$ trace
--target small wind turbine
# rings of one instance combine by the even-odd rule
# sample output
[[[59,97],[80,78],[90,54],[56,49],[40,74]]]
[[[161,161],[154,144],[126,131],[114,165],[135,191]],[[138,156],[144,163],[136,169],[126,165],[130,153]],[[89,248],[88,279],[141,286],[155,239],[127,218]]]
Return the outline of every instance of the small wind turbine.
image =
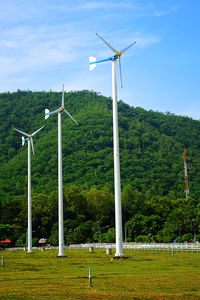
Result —
[[[114,56],[109,57],[105,59],[97,61],[95,57],[89,57],[89,69],[92,70],[96,67],[96,64],[101,62],[112,61],[112,86],[113,108],[113,136],[114,158],[114,172],[115,194],[115,221],[116,243],[116,250],[115,257],[123,257],[124,255],[123,251],[122,228],[122,220],[121,199],[121,195],[120,172],[120,168],[119,145],[118,121],[117,97],[117,91],[116,68],[116,61],[119,60],[119,66],[121,86],[122,88],[122,83],[121,60],[121,55],[127,51],[130,47],[137,42],[131,44],[122,50],[118,51],[114,48],[106,41],[100,36],[96,33],[97,36],[114,52]]]
[[[28,141],[28,253],[32,253],[32,216],[31,197],[31,147],[32,145],[32,150],[34,155],[33,137],[33,136],[45,127],[46,126],[42,126],[42,127],[33,133],[32,134],[28,134],[15,128],[13,129],[16,131],[26,136],[27,137],[26,139],[23,135],[22,138],[22,146],[24,146],[25,142]]]
[[[121,63],[121,55],[127,51],[132,45],[136,44],[136,42],[133,43],[128,46],[120,51],[118,51],[114,48],[106,41],[100,36],[96,33],[96,34],[110,49],[114,52],[114,56],[112,56],[102,60],[98,60],[98,62],[95,57],[91,56],[90,58],[89,56],[89,67],[90,71],[94,69],[95,68],[97,63],[105,62],[107,61],[111,61],[115,63],[118,58],[119,64],[120,80],[121,84],[121,88],[123,87],[122,80]],[[113,71],[112,74],[113,76]],[[115,77],[116,78],[116,74]],[[116,81],[116,79],[114,80]]]
[[[60,108],[56,110],[51,112],[47,109],[45,109],[45,119],[46,119],[52,114],[57,113],[58,115],[58,209],[59,229],[59,251],[58,256],[63,257],[64,257],[64,239],[63,218],[63,192],[62,171],[62,143],[61,122],[61,113],[64,112],[78,125],[79,125],[77,122],[64,107],[64,85],[63,85],[61,106]]]

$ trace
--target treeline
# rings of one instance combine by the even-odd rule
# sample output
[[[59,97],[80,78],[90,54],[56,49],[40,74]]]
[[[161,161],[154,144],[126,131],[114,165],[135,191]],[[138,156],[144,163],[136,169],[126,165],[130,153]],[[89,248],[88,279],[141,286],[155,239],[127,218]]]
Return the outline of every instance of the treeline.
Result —
[[[192,241],[200,241],[200,204],[195,200],[189,197],[188,200],[183,199],[176,199],[173,192],[166,196],[155,196],[149,197],[148,191],[145,195],[128,185],[123,188],[122,195],[123,225],[124,238],[128,242],[173,242],[175,239],[177,242]],[[92,242],[115,242],[114,207],[114,196],[105,188],[100,190],[94,187],[86,191],[79,186],[73,185],[64,189],[64,234],[65,244]],[[48,243],[54,245],[58,245],[58,203],[57,190],[49,194],[51,195],[39,194],[33,195],[32,200],[33,245],[38,245],[38,240],[43,237],[48,238]],[[11,202],[1,202],[0,234],[2,238],[10,238],[13,246],[24,246],[26,242],[27,214],[27,199],[14,198]]]

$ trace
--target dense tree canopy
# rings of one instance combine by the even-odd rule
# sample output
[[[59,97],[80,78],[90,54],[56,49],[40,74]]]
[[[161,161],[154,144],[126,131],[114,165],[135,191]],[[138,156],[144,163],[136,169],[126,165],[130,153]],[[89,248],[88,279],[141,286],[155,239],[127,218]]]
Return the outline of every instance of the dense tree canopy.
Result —
[[[147,111],[139,107],[133,108],[119,100],[118,106],[119,113],[120,154],[122,191],[123,226],[127,225],[128,238],[132,240],[160,240],[165,241],[175,239],[177,235],[191,234],[196,236],[199,232],[200,158],[200,122],[187,117],[183,117],[172,114]],[[12,235],[13,242],[25,243],[27,221],[27,145],[21,148],[21,135],[14,131],[14,127],[31,134],[44,124],[46,128],[34,137],[35,154],[32,158],[32,176],[33,236],[38,238],[42,236],[49,237],[52,243],[57,243],[57,171],[57,115],[50,116],[48,120],[44,121],[44,108],[52,110],[58,108],[61,102],[61,93],[55,92],[35,92],[18,90],[14,93],[0,93],[0,206],[1,212],[0,223],[11,227],[5,227],[2,232],[9,228],[8,233]],[[66,243],[81,241],[80,235],[85,236],[83,241],[105,241],[113,239],[114,216],[112,110],[112,100],[94,92],[82,91],[66,93],[65,98],[65,107],[81,125],[77,126],[66,114],[62,118],[63,162],[65,238]],[[184,188],[183,150],[185,146],[187,151],[190,198],[185,202]]]

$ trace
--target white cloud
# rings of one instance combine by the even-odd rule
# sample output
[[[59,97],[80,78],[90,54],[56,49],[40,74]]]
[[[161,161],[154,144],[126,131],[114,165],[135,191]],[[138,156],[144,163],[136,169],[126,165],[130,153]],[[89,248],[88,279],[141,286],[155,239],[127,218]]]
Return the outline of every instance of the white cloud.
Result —
[[[23,88],[35,89],[43,86],[47,89],[51,87],[53,81],[59,81],[67,73],[67,86],[71,89],[97,89],[101,88],[102,93],[109,94],[110,88],[105,78],[105,73],[93,74],[89,76],[82,71],[85,67],[87,70],[88,56],[93,55],[100,59],[105,58],[113,54],[95,35],[97,24],[91,20],[87,21],[79,14],[79,20],[74,15],[70,23],[66,14],[66,20],[58,18],[55,22],[50,22],[52,15],[55,19],[58,11],[62,11],[64,14],[68,11],[85,9],[95,9],[95,7],[132,8],[138,4],[132,1],[116,2],[100,1],[80,2],[84,4],[78,5],[71,1],[62,1],[58,3],[53,1],[41,1],[41,5],[34,4],[33,0],[28,3],[22,0],[19,0],[15,2],[9,1],[6,10],[6,4],[4,11],[7,14],[12,3],[11,15],[6,17],[11,20],[13,14],[17,13],[16,20],[17,18],[24,20],[22,15],[27,15],[28,9],[30,18],[29,22],[24,21],[14,24],[11,22],[10,26],[0,30],[1,35],[0,48],[0,70],[1,86],[9,86],[8,83],[12,83],[12,89],[16,78],[16,88]],[[137,32],[130,35],[125,34],[125,30],[121,24],[119,28],[111,30],[108,37],[108,42],[118,49],[122,49],[133,41],[137,41],[137,48],[143,48],[159,42],[159,39],[155,36]],[[32,13],[37,15],[36,17],[40,18],[39,22],[32,22]],[[50,83],[47,78],[42,78],[40,74],[46,74],[50,72],[49,78],[51,78]],[[103,23],[101,25],[102,29],[106,34],[102,36],[107,39],[107,32]],[[120,40],[119,37],[125,37]],[[80,77],[79,73],[83,74]],[[63,67],[66,63],[68,65]]]
[[[74,33],[73,26],[68,25],[49,27],[44,26],[36,28],[34,27],[19,27],[3,32],[3,39],[0,43],[1,56],[0,59],[1,62],[0,73],[5,72],[12,72],[21,71],[29,68],[34,69],[51,66],[56,64],[73,62],[78,54],[78,48],[82,46],[84,42],[81,35],[78,33]]]
[[[1,56],[0,57],[0,78],[2,78],[7,74],[13,73],[17,71],[18,69],[18,68],[15,63],[15,59],[11,57]]]
[[[148,47],[154,44],[156,44],[160,42],[159,38],[155,36],[146,36],[144,35],[143,37],[141,33],[138,33],[134,35],[135,37],[134,39],[136,42],[137,47],[144,48]]]
[[[118,1],[90,1],[92,2],[87,2],[83,4],[76,7],[78,9],[94,9],[105,8],[103,9],[110,8],[134,8],[138,7],[135,3],[133,6],[133,3],[129,1],[120,2]]]

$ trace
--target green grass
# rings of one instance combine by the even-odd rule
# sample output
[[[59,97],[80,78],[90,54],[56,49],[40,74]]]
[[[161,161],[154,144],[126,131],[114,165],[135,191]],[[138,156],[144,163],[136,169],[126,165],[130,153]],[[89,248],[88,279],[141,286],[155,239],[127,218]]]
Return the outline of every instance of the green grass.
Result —
[[[132,255],[132,258],[120,260],[111,260],[111,256],[106,255],[104,250],[95,250],[93,254],[86,250],[65,250],[66,258],[57,258],[58,250],[35,251],[34,254],[28,254],[24,251],[1,251],[0,255],[4,255],[4,267],[0,266],[0,299],[200,299],[200,253],[186,253],[182,252],[176,253],[172,257],[171,252],[147,251],[134,251],[132,250],[124,252],[126,256]],[[92,287],[88,287],[88,270],[91,265],[92,271]]]

